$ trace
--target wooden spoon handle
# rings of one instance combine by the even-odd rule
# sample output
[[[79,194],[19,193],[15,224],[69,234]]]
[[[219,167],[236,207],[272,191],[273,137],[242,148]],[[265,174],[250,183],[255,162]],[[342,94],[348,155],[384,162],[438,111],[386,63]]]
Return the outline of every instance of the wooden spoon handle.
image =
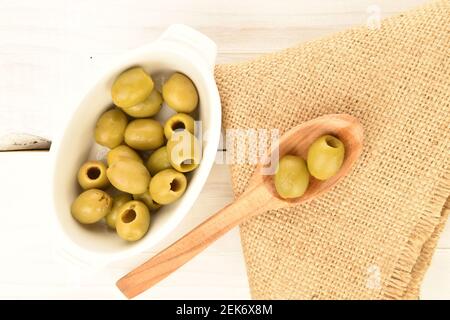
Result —
[[[271,199],[270,195],[262,184],[260,184],[244,193],[239,199],[222,209],[176,242],[149,260],[120,279],[116,284],[126,297],[132,298],[145,291],[176,270],[194,257],[210,244],[249,217],[260,212],[272,209]]]

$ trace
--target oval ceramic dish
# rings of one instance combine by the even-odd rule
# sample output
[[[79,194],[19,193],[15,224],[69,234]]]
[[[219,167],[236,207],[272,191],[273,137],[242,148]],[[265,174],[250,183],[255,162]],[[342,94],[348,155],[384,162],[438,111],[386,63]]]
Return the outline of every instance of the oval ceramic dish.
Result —
[[[173,25],[166,30],[159,39],[152,43],[128,53],[119,63],[108,69],[86,95],[74,112],[70,120],[54,141],[51,150],[53,161],[53,184],[52,188],[54,208],[58,229],[63,240],[63,249],[83,262],[108,261],[151,249],[178,225],[188,212],[201,191],[213,164],[219,143],[221,124],[221,108],[219,95],[213,73],[217,48],[215,43],[200,33],[186,26],[180,25]],[[141,66],[156,79],[156,86],[160,91],[160,84],[173,72],[178,71],[187,75],[195,84],[199,94],[199,104],[197,117],[201,122],[203,158],[198,169],[190,175],[188,187],[183,197],[178,201],[161,209],[151,216],[151,225],[149,231],[141,240],[134,243],[128,243],[102,225],[90,226],[80,225],[71,215],[69,207],[80,191],[76,178],[76,172],[86,159],[104,159],[107,150],[95,144],[93,134],[96,121],[103,112],[112,106],[110,91],[112,83],[119,73],[133,66]],[[158,120],[164,120],[171,116],[174,112],[164,105]]]

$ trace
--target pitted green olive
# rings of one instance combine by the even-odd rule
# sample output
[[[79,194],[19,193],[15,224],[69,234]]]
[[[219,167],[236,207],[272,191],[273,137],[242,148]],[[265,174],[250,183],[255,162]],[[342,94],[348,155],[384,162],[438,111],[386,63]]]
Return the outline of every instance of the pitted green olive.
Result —
[[[174,73],[164,84],[162,90],[163,97],[168,106],[174,110],[180,112],[189,113],[195,110],[198,104],[198,94],[195,86],[189,78],[183,74],[179,73]]]
[[[275,175],[274,180],[276,190],[280,197],[285,198],[295,198],[299,197],[303,195],[307,189],[309,185],[309,173],[307,168],[306,163],[303,159],[297,156],[291,155],[286,155],[280,159]]]
[[[201,146],[199,142],[192,134],[187,131],[178,131],[173,133],[171,139],[167,143],[167,151],[170,163],[171,163],[172,167],[181,172],[189,172],[195,170],[199,166],[202,154]]]
[[[80,185],[83,189],[94,189],[92,188],[101,189],[106,187],[109,185],[109,181],[106,175],[106,171],[107,169],[104,163],[100,161],[88,161],[81,166],[78,172],[77,178]]]
[[[121,145],[109,151],[107,155],[107,160],[108,166],[111,166],[113,162],[114,162],[123,158],[134,160],[142,163],[143,161],[137,152],[135,151],[131,148],[125,145]]]
[[[164,126],[164,133],[167,139],[171,139],[173,132],[177,131],[186,130],[193,134],[194,134],[194,128],[195,124],[194,119],[190,116],[186,114],[182,113],[177,113],[171,117],[167,120]]]
[[[151,93],[149,97],[142,102],[138,104],[128,108],[124,108],[123,111],[129,115],[135,118],[143,118],[150,117],[156,115],[160,111],[163,100],[161,95],[155,88]]]
[[[132,199],[131,195],[125,193],[121,193],[113,197],[113,203],[111,211],[106,215],[105,220],[108,226],[112,229],[116,229],[116,222],[117,216],[122,205],[132,200]]]
[[[129,108],[134,106],[148,98],[154,88],[154,84],[150,76],[140,67],[137,67],[126,70],[117,77],[112,86],[111,93],[112,99],[115,105],[122,108]]]
[[[103,218],[111,211],[112,205],[112,200],[110,196],[105,192],[101,190],[97,189],[89,189],[80,194],[74,201],[71,206],[71,213],[74,218],[81,223],[86,224],[91,224],[95,223],[99,221]]]
[[[148,209],[145,204],[139,201],[129,201],[120,207],[116,222],[116,230],[118,235],[123,239],[127,241],[136,241],[142,238],[147,232],[149,228],[150,224],[150,214]]]
[[[311,144],[308,150],[307,163],[308,168],[311,175],[320,180],[325,180],[330,178],[336,174],[342,166],[345,154],[345,148],[343,143],[336,137],[330,135],[326,135],[319,138]]]
[[[77,180],[84,191],[72,203],[70,208],[73,218],[84,224],[92,224],[104,219],[108,227],[115,230],[120,237],[128,241],[136,241],[144,237],[150,227],[150,211],[155,211],[164,205],[169,204],[179,199],[185,193],[187,186],[187,178],[183,173],[193,171],[198,167],[202,157],[201,142],[195,136],[195,120],[189,113],[195,111],[199,104],[199,95],[196,87],[190,78],[179,72],[174,72],[162,86],[161,93],[157,90],[151,77],[142,67],[132,67],[118,75],[111,86],[111,96],[115,107],[103,113],[96,122],[94,137],[97,143],[110,149],[106,157],[106,163],[99,161],[88,161],[82,165],[77,174]],[[178,112],[166,121],[163,126],[157,121],[151,118],[160,112],[164,99],[169,107]],[[114,198],[102,190],[111,185]],[[142,159],[150,154],[145,163]]]
[[[156,150],[151,154],[146,163],[147,168],[152,176],[162,170],[172,168],[171,164],[168,157],[167,148],[168,147],[164,146]]]
[[[146,167],[140,162],[124,158],[113,163],[107,170],[107,176],[109,180],[113,186],[121,191],[132,194],[137,194],[144,193],[147,189],[151,178],[149,173]]]
[[[113,148],[119,145],[123,142],[125,129],[127,125],[128,120],[126,116],[120,109],[114,108],[103,113],[98,120],[96,124],[95,131],[95,141],[99,144],[105,146],[109,148]]]
[[[165,170],[158,172],[152,179],[150,183],[149,190],[152,199],[158,203],[165,205],[174,202],[182,196],[186,189],[187,184],[187,180],[184,174],[173,169],[165,169]]]
[[[133,199],[136,200],[141,201],[145,204],[146,204],[149,209],[149,210],[154,211],[160,208],[161,206],[161,205],[155,202],[151,197],[149,193],[149,191],[146,192],[142,194],[134,195],[133,194]]]
[[[151,119],[137,119],[129,123],[125,131],[125,140],[126,144],[135,149],[140,150],[148,150],[155,149],[161,147],[164,143],[164,138],[163,129],[161,125],[158,121]]]

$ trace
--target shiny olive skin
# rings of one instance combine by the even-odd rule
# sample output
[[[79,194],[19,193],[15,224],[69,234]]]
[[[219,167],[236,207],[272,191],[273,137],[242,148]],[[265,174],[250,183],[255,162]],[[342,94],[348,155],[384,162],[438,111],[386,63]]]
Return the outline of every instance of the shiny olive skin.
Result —
[[[133,194],[133,199],[136,200],[143,202],[149,209],[149,210],[154,211],[160,208],[161,206],[161,204],[156,203],[151,197],[149,193],[149,191],[146,192],[142,194],[134,195]]]
[[[113,163],[107,170],[107,176],[112,185],[119,190],[127,193],[134,194],[139,194],[143,193],[147,190],[151,177],[147,169],[143,163],[133,160],[123,158]]]
[[[99,161],[88,161],[81,166],[78,172],[77,177],[78,181],[80,185],[83,189],[101,189],[106,187],[109,185],[109,181],[106,175],[106,170],[107,170],[106,166],[103,162]]]
[[[164,126],[164,133],[167,139],[171,138],[174,131],[182,130],[186,130],[193,134],[194,134],[195,121],[192,117],[186,114],[182,113],[177,113],[171,117],[167,120]]]
[[[125,131],[125,140],[126,144],[135,149],[140,150],[149,150],[156,149],[160,147],[164,144],[164,136],[163,129],[161,125],[158,121],[151,119],[137,119],[129,123]]]
[[[193,111],[197,108],[198,102],[198,94],[195,86],[189,78],[183,74],[179,73],[174,73],[164,84],[162,88],[163,99],[169,107],[178,112],[189,113]]]
[[[158,172],[152,179],[149,186],[149,192],[153,200],[160,204],[164,205],[169,204],[175,201],[181,197],[185,191],[187,184],[187,180],[183,173],[177,171],[173,169],[165,169],[165,170]]]
[[[136,241],[142,238],[147,232],[149,228],[150,224],[150,213],[146,205],[142,202],[133,200],[128,202],[124,204],[120,207],[116,222],[116,230],[118,235],[123,239],[127,241]]]
[[[189,172],[195,170],[199,166],[201,158],[201,146],[198,140],[192,134],[185,130],[186,131],[178,131],[174,132],[171,138],[167,143],[167,153],[171,164],[173,168],[180,172]]]
[[[111,89],[111,94],[113,102],[116,106],[123,108],[130,108],[142,102],[149,97],[154,87],[153,79],[140,67],[136,67],[127,70],[120,74],[115,80]]]
[[[147,168],[152,176],[162,170],[172,168],[172,166],[169,160],[166,146],[164,146],[156,150],[151,154],[146,163]]]
[[[112,229],[116,229],[116,220],[121,206],[128,202],[132,200],[132,198],[130,194],[122,193],[113,197],[113,203],[111,211],[106,215],[105,220],[107,225]]]
[[[337,138],[330,135],[324,135],[313,142],[308,150],[307,159],[307,164],[310,174],[317,179],[321,180],[325,180],[330,178],[337,174],[343,163],[345,155],[345,145]]]
[[[97,121],[94,134],[95,140],[98,144],[105,146],[111,149],[119,145],[123,142],[125,130],[127,126],[128,121],[127,117],[120,109],[114,108],[103,113]]]
[[[105,192],[101,190],[97,189],[89,189],[80,194],[74,201],[71,206],[71,213],[74,218],[81,223],[86,224],[92,224],[97,222],[104,218],[111,210],[112,206],[112,198]]]
[[[116,161],[124,158],[134,160],[142,163],[143,161],[139,154],[131,148],[125,145],[120,145],[109,151],[107,155],[107,160],[108,166],[110,166]]]
[[[155,89],[151,93],[149,97],[142,102],[128,108],[124,108],[123,111],[127,114],[135,118],[144,118],[153,116],[157,114],[160,110],[163,102],[161,94]]]
[[[302,196],[308,188],[310,176],[306,164],[305,160],[300,157],[292,155],[286,155],[280,159],[274,178],[274,182],[276,190],[280,197],[287,199],[290,198],[296,198]]]

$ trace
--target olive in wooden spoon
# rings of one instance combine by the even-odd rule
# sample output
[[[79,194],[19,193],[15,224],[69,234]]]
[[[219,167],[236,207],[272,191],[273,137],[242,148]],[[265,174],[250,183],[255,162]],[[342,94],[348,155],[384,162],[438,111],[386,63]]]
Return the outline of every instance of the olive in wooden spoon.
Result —
[[[324,181],[311,178],[308,189],[301,197],[292,199],[283,199],[278,195],[273,182],[273,175],[264,175],[262,165],[257,168],[245,192],[236,200],[212,216],[175,243],[126,275],[117,282],[118,288],[129,298],[134,297],[156,284],[190,260],[209,245],[230,230],[241,223],[250,218],[268,211],[288,207],[295,206],[315,198],[329,190],[342,178],[349,172],[361,153],[363,140],[363,130],[358,120],[351,116],[343,114],[334,114],[320,117],[297,126],[286,133],[280,138],[279,143],[268,156],[277,159],[289,154],[296,155],[306,159],[309,146],[320,137],[328,134],[336,137],[343,142],[345,149],[345,155],[343,163],[336,175]]]

